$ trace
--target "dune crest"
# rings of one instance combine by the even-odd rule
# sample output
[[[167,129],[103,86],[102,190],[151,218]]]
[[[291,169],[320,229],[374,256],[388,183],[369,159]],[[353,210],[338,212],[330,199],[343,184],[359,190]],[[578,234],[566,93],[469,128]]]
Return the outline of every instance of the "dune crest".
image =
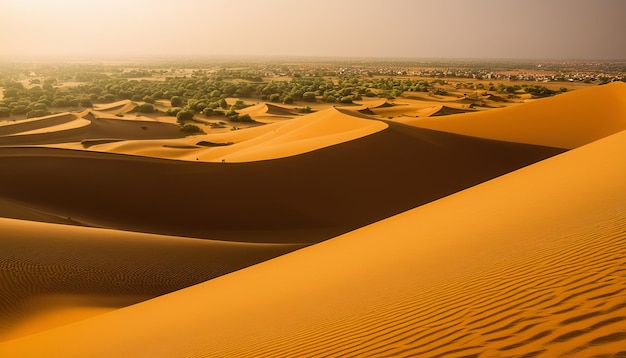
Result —
[[[93,110],[101,112],[122,113],[127,113],[135,110],[138,107],[130,100],[123,100],[104,104],[93,104]]]
[[[626,129],[626,83],[616,82],[611,84],[583,89],[529,102],[524,104],[506,108],[444,117],[407,119],[401,122],[420,127],[485,138],[572,149]]]
[[[626,239],[626,162],[621,154],[626,151],[626,131],[543,161],[439,200],[336,238],[196,286],[74,324],[0,344],[0,355],[67,357],[94,356],[309,356],[316,355],[345,356],[450,355],[519,356],[596,355],[623,351],[626,305],[623,294],[626,284],[623,273]]]
[[[351,112],[333,108],[321,111],[292,119],[288,121],[223,133],[200,135],[175,140],[131,141],[112,143],[92,147],[93,150],[179,160],[210,162],[248,162],[274,159],[292,156],[357,139],[384,130],[388,125],[371,117],[364,116],[357,112]],[[203,142],[222,144],[208,147],[197,145]]]

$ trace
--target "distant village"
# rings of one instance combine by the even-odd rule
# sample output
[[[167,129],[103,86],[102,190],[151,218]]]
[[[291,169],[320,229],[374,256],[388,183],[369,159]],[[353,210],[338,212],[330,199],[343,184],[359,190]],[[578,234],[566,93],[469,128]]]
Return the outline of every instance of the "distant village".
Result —
[[[459,63],[428,64],[400,64],[394,63],[378,64],[374,63],[370,64],[357,63],[351,64],[340,64],[336,63],[320,64],[314,68],[307,66],[293,64],[279,66],[269,65],[263,73],[263,77],[284,77],[303,76],[309,77],[326,76],[383,76],[392,77],[396,76],[442,78],[469,78],[479,80],[506,80],[513,81],[517,80],[543,82],[580,82],[596,84],[602,84],[626,80],[626,63],[616,62],[590,62],[543,63],[531,64],[525,63],[504,65],[497,63],[491,64],[487,63],[473,62],[468,63],[458,62]]]

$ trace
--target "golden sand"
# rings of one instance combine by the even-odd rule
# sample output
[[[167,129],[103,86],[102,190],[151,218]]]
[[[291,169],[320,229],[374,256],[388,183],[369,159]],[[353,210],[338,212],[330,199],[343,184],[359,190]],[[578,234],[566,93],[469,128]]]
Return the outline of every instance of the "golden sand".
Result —
[[[567,93],[554,97],[536,100],[524,105],[486,111],[478,113],[471,113],[445,117],[438,117],[407,119],[401,122],[425,128],[479,137],[516,142],[543,145],[571,149],[626,129],[626,83],[617,82],[610,84]]]
[[[582,90],[503,109],[441,117],[414,118],[455,106],[426,104],[400,120],[411,125],[381,121],[361,111],[395,111],[403,104],[383,102],[329,109],[264,126],[238,131],[183,138],[175,138],[166,124],[93,119],[92,126],[25,136],[11,134],[72,122],[74,115],[54,119],[64,123],[25,122],[19,130],[0,126],[0,166],[12,169],[10,176],[0,176],[0,215],[24,219],[110,227],[116,230],[0,218],[1,253],[0,290],[0,357],[119,357],[412,356],[617,356],[625,354],[626,323],[626,184],[625,83]],[[118,135],[92,137],[97,140],[137,133],[138,138],[95,145],[64,144],[68,149],[56,149],[62,138],[79,138],[86,133]],[[275,240],[276,244],[189,239],[200,234],[242,241]],[[197,140],[227,145],[201,147]],[[116,111],[130,103],[121,103],[103,110]],[[193,195],[181,194],[180,188],[194,188]],[[210,163],[226,156],[228,165]],[[132,233],[121,229],[165,234]],[[28,148],[35,143],[49,147]]]

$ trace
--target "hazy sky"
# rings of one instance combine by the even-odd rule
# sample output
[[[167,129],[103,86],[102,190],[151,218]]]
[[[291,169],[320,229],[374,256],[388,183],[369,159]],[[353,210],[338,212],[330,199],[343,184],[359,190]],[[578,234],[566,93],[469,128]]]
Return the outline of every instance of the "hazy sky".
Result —
[[[379,1],[361,0],[230,0],[0,0],[0,57],[27,56],[107,56],[111,57],[244,55],[279,56],[477,58],[559,58],[626,59],[626,0],[383,0]]]

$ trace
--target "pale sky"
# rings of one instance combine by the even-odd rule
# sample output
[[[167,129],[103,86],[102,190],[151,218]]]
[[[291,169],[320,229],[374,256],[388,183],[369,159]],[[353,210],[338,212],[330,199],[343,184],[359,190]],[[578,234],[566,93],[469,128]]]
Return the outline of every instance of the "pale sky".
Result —
[[[626,0],[387,0],[381,1],[355,0],[166,0],[0,0],[0,58],[23,56],[111,57],[260,56],[377,57],[440,58],[493,58],[626,59]]]

